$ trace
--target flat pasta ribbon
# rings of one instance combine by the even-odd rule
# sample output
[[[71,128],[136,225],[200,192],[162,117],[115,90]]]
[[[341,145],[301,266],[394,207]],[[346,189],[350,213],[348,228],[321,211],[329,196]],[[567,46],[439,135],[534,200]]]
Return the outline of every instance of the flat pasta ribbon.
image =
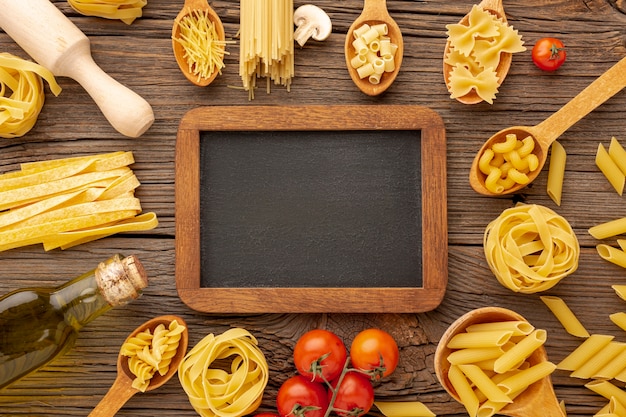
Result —
[[[527,293],[541,292],[553,287],[562,279],[576,271],[578,264],[580,248],[577,238],[567,220],[548,208],[538,205],[520,205],[504,210],[502,214],[487,226],[484,236],[484,251],[489,267],[502,285],[516,292]]]
[[[92,16],[110,19],[117,19],[122,21],[127,24],[132,24],[135,19],[141,17],[143,7],[147,4],[147,0],[68,0],[68,2],[75,11],[86,16]]]
[[[42,78],[46,80],[55,96],[60,94],[61,88],[57,83],[52,72],[33,62],[22,59],[9,53],[0,53],[0,137],[7,138],[21,137],[30,131],[35,124],[43,106],[45,99]]]
[[[258,347],[257,340],[246,330],[239,328],[233,328],[217,336],[210,334],[206,336],[193,348],[189,351],[179,366],[178,373],[181,385],[187,394],[191,404],[198,414],[204,417],[240,417],[251,413],[259,407],[266,386],[269,378],[269,368],[264,355]],[[230,368],[218,367],[217,363],[230,361]]]

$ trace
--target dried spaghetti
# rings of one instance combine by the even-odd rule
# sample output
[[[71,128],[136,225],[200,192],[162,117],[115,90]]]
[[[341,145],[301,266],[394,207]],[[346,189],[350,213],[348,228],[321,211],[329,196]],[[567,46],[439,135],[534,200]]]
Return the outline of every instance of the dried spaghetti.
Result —
[[[246,330],[239,328],[233,328],[217,336],[209,334],[190,350],[180,364],[178,370],[179,380],[188,397],[191,404],[198,414],[204,417],[238,417],[250,414],[259,407],[269,376],[268,365],[262,351],[258,348],[256,339]],[[218,366],[219,362],[229,361],[229,366]]]
[[[47,81],[53,94],[58,95],[61,91],[61,87],[57,84],[53,74],[45,68],[33,62],[25,60],[8,53],[0,53],[0,137],[7,138],[21,137],[30,131],[35,124],[43,106],[45,99],[42,78]]]
[[[242,79],[244,89],[249,92],[249,98],[254,98],[254,90],[257,78],[265,77],[267,81],[267,92],[270,93],[270,81],[285,86],[289,92],[294,71],[293,0],[240,0],[240,61],[239,74]]]

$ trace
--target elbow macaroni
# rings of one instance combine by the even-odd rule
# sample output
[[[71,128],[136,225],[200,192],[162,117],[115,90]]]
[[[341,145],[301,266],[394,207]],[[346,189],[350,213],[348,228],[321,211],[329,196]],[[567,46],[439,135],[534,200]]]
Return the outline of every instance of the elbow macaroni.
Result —
[[[528,136],[521,140],[518,139],[516,134],[506,134],[504,142],[497,143],[493,144],[491,148],[486,149],[480,157],[478,164],[479,170],[486,176],[485,185],[488,190],[495,194],[500,194],[518,184],[526,185],[529,182],[528,173],[533,172],[539,168],[539,159],[533,152],[535,145],[534,137]]]

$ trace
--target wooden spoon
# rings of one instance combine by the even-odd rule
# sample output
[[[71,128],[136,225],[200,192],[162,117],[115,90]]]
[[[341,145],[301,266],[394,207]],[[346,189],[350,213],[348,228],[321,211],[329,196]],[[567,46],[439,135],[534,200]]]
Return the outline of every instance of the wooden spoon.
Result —
[[[485,176],[478,167],[478,162],[484,151],[489,148],[495,143],[504,142],[506,135],[512,133],[516,134],[518,139],[523,139],[530,135],[535,139],[535,148],[533,152],[537,155],[539,162],[538,168],[528,174],[530,182],[536,178],[547,160],[549,148],[554,141],[568,129],[585,116],[607,100],[626,87],[626,56],[588,86],[563,107],[544,121],[534,127],[520,126],[511,127],[498,132],[485,142],[476,156],[471,167],[469,177],[470,184],[475,191],[481,194],[491,196],[515,193],[527,185],[518,184],[500,194],[494,194],[485,187]]]
[[[352,79],[358,88],[364,93],[371,96],[375,96],[380,94],[387,90],[396,78],[402,62],[403,54],[403,40],[401,31],[399,27],[389,14],[386,5],[386,0],[364,0],[364,7],[362,13],[353,23],[347,32],[345,44],[345,55],[347,68]],[[387,24],[388,30],[388,35],[392,43],[395,43],[398,47],[395,56],[395,68],[393,72],[384,73],[381,78],[379,84],[372,84],[367,78],[361,79],[358,74],[356,69],[352,67],[351,61],[355,54],[352,44],[354,40],[354,31],[366,23],[370,26],[383,23]]]
[[[141,391],[131,386],[135,376],[130,370],[128,364],[128,357],[119,354],[117,362],[117,375],[116,379],[108,392],[89,415],[89,417],[113,417],[121,407],[134,395]],[[188,343],[188,331],[186,328],[181,336],[176,354],[172,359],[168,371],[165,375],[161,375],[157,372],[152,378],[145,392],[151,391],[165,384],[171,377],[175,375],[179,364],[186,354]],[[127,339],[127,340],[148,329],[153,330],[160,324],[164,324],[167,328],[173,320],[186,327],[186,324],[182,318],[172,315],[166,315],[155,318],[144,323],[134,330]]]
[[[447,392],[457,401],[462,402],[448,379],[450,364],[447,359],[452,350],[447,347],[448,341],[455,335],[464,331],[469,325],[489,322],[526,320],[519,314],[507,309],[496,307],[486,307],[470,311],[458,319],[449,327],[440,340],[435,353],[435,372],[440,382]],[[566,417],[559,404],[552,385],[550,376],[548,376],[531,385],[521,394],[516,397],[514,401],[503,408],[496,414],[514,417],[523,417],[536,416],[539,409],[541,415],[545,417]],[[530,364],[534,365],[547,360],[547,355],[545,350],[542,346],[532,354],[529,359]]]
[[[478,6],[494,15],[505,23],[507,22],[505,12],[503,7],[502,0],[482,0]],[[500,53],[500,60],[496,70],[496,74],[498,78],[498,87],[502,84],[510,68],[512,60],[512,54],[507,52]],[[443,75],[446,85],[450,91],[450,74],[453,68],[452,66],[445,62],[451,47],[449,38],[444,49]],[[484,101],[473,88],[466,95],[455,98],[460,102],[464,104],[476,104]],[[469,13],[458,23],[465,25],[469,25]]]
[[[185,56],[185,52],[183,46],[175,40],[180,38],[180,27],[179,23],[185,16],[189,15],[194,11],[207,12],[208,17],[215,27],[219,41],[225,41],[225,34],[223,25],[217,13],[211,8],[206,0],[185,0],[183,7],[175,19],[172,30],[172,43],[174,55],[181,71],[189,81],[198,86],[207,86],[216,78],[219,73],[218,68],[208,77],[199,77],[190,70]]]

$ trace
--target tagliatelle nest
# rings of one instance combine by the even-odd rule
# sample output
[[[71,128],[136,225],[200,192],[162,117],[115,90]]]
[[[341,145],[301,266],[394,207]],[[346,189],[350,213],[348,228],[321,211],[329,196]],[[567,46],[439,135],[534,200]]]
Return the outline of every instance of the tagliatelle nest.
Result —
[[[515,292],[528,293],[535,293],[547,290],[577,269],[580,249],[576,236],[567,220],[550,209],[539,205],[530,205],[520,204],[514,207],[504,210],[502,214],[487,226],[484,236],[484,252],[490,268],[501,284]]]

